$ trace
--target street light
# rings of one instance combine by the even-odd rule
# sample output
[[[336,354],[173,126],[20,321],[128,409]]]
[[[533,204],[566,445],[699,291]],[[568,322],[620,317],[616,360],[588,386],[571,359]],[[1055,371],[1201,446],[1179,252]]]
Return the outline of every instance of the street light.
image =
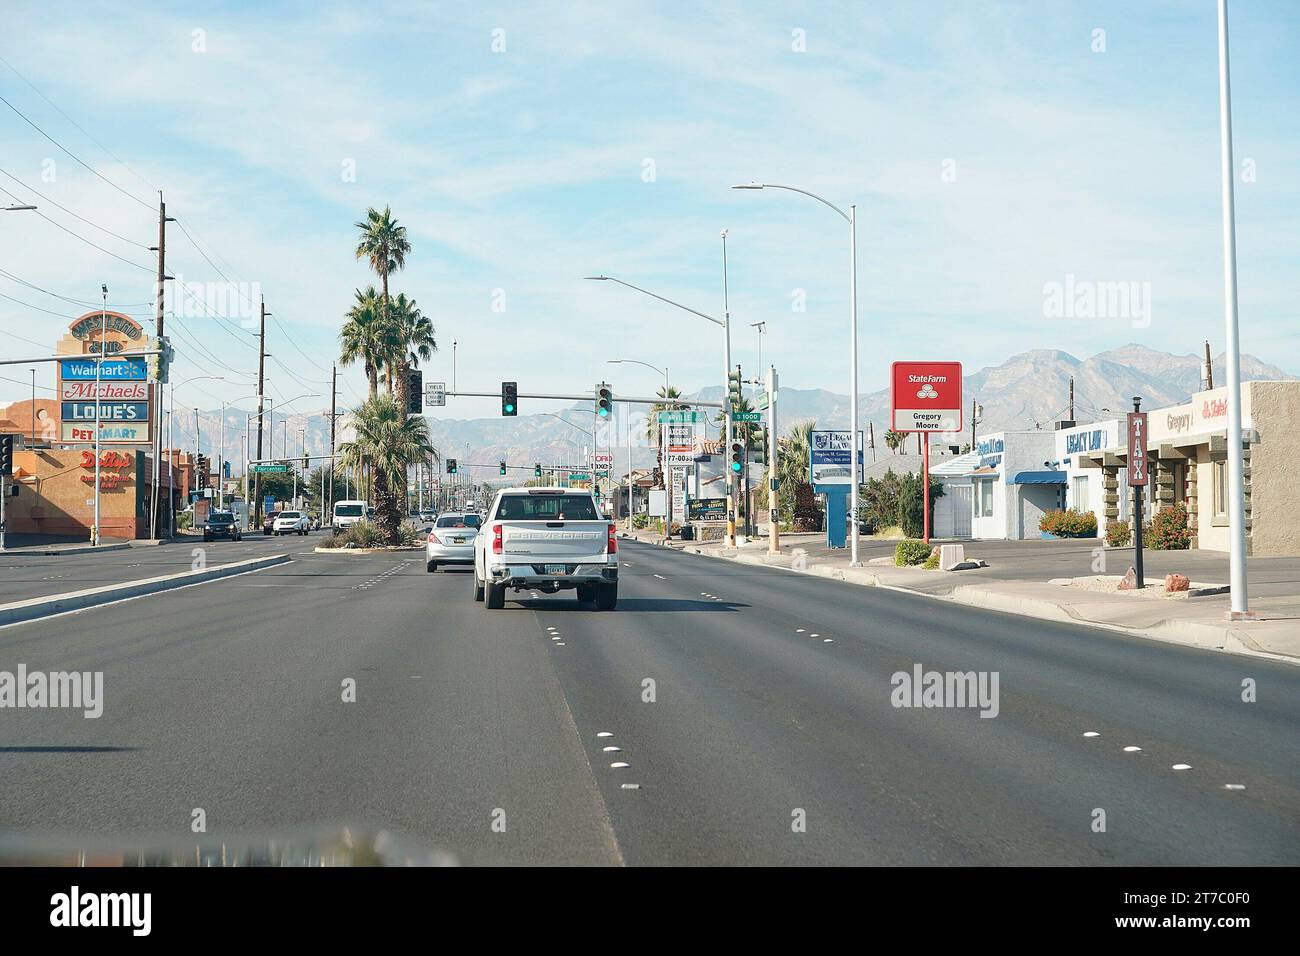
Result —
[[[731,367],[731,351],[727,273],[726,244],[727,229],[721,230],[723,265],[723,282],[724,304],[723,318],[719,319],[620,279],[605,275],[588,276],[583,278],[598,281],[612,281],[700,317],[722,327],[724,331],[724,389]],[[728,543],[732,547],[736,545],[734,515],[735,504],[734,491],[734,478],[728,469],[727,474],[727,496],[729,504]],[[732,437],[732,410],[729,402],[724,402],[726,444],[730,444]],[[670,527],[671,517],[664,527]]]
[[[796,187],[780,184],[752,182],[734,185],[732,189],[782,189],[802,194],[820,202],[836,212],[849,224],[850,245],[851,351],[851,403],[850,407],[851,489],[850,513],[852,517],[851,524],[851,566],[859,566],[859,525],[858,518],[860,453],[857,440],[858,426],[858,342],[856,259],[856,204],[850,204],[848,213],[819,195]]]
[[[4,207],[4,211],[16,212],[17,211],[32,211],[37,209],[37,205],[28,205],[11,205]]]
[[[632,469],[632,456],[630,436],[630,422],[625,417],[625,440],[627,444],[627,500],[628,514],[625,527],[630,531],[632,527],[632,490],[633,486]],[[640,360],[620,359],[607,360],[609,364],[621,364],[625,363],[636,364],[646,367],[663,375],[664,379],[664,396],[666,402],[669,397],[669,376],[667,367],[661,370],[652,364]],[[696,470],[697,481],[696,488],[698,494],[698,464]],[[662,458],[662,450],[659,457]],[[657,445],[659,444],[657,434]]]

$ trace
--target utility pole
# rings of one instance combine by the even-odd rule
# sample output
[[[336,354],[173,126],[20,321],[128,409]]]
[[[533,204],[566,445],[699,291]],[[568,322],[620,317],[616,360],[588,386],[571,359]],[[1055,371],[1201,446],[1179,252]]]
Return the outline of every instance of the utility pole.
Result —
[[[331,457],[329,463],[329,499],[328,506],[332,514],[333,472],[335,466],[337,407],[337,364],[332,362],[331,410],[330,421],[330,453]],[[323,494],[322,501],[322,525],[325,520],[325,498]]]
[[[775,366],[769,366],[766,385],[769,406],[768,425],[768,440],[769,444],[767,458],[768,466],[769,536],[769,553],[776,554],[780,553],[779,532],[778,480],[779,466],[778,458],[779,450],[777,409],[778,377]]]
[[[1210,342],[1206,340],[1204,346],[1205,355],[1203,368],[1202,383],[1202,390],[1206,391],[1214,389],[1212,358],[1210,348]]]
[[[153,447],[154,462],[150,516],[150,538],[157,538],[157,531],[161,476],[162,414],[162,384],[154,381],[153,390],[155,409],[151,427],[155,428]],[[165,331],[164,320],[164,282],[170,278],[165,271],[165,255],[166,223],[174,220],[166,216],[165,205],[159,190],[158,246],[152,251],[157,251],[157,264],[155,298],[155,329],[160,348]],[[168,464],[169,472],[172,464],[169,453]],[[169,496],[168,507],[173,507]]]
[[[1067,419],[1073,423],[1075,419],[1074,410],[1075,403],[1074,398],[1074,379],[1072,375],[1069,380],[1069,393],[1068,412]]]
[[[258,462],[263,459],[263,417],[265,390],[264,386],[265,334],[265,320],[268,314],[265,309],[264,297],[261,297],[260,309],[259,352],[258,377],[258,420],[256,450]],[[257,527],[261,521],[260,471],[254,479],[254,501],[249,512],[252,517],[251,529]]]

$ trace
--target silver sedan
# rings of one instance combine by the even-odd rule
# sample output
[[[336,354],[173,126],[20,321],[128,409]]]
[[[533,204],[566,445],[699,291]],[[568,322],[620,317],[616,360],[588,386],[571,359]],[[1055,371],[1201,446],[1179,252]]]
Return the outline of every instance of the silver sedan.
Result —
[[[426,570],[431,573],[436,571],[439,565],[474,565],[474,540],[480,526],[479,515],[471,513],[447,513],[439,516],[429,531],[426,542]]]

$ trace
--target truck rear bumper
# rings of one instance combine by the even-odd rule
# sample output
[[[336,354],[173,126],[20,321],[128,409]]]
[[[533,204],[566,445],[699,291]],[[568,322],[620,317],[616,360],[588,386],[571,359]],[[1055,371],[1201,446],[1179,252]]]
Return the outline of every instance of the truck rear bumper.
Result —
[[[615,584],[618,579],[618,565],[578,564],[564,564],[565,573],[559,573],[543,565],[522,564],[490,566],[488,572],[490,582],[519,590],[533,588],[548,590],[561,590],[596,584]]]

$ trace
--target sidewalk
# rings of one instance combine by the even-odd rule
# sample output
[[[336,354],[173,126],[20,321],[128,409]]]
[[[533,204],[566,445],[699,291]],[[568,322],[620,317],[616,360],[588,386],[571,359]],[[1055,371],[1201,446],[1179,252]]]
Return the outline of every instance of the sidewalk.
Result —
[[[780,555],[769,554],[766,536],[732,550],[717,542],[671,542],[668,547],[703,555],[794,570],[863,585],[892,588],[973,606],[1044,619],[1079,623],[1176,643],[1240,653],[1270,655],[1300,664],[1300,558],[1253,558],[1248,561],[1251,609],[1261,616],[1258,622],[1228,622],[1223,618],[1230,604],[1228,594],[1164,597],[1163,576],[1174,571],[1190,577],[1193,587],[1228,584],[1228,556],[1208,551],[1144,552],[1146,591],[1122,592],[1109,589],[1133,562],[1133,549],[1101,549],[1099,541],[963,541],[967,559],[984,560],[989,566],[965,571],[931,571],[893,566],[894,541],[860,538],[860,568],[850,568],[848,549],[827,549],[823,534],[783,535]],[[662,536],[633,531],[629,536],[650,543],[662,544]]]

